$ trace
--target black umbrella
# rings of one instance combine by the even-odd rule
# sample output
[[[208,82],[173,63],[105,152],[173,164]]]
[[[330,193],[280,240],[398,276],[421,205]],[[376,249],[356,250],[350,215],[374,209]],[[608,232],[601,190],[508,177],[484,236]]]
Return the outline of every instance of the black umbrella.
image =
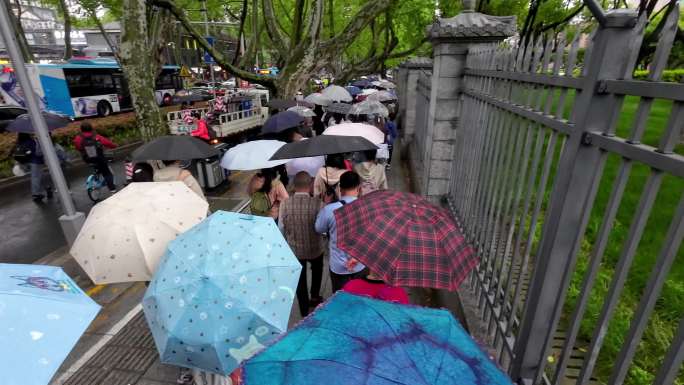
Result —
[[[214,156],[219,154],[218,150],[199,139],[189,136],[163,136],[155,139],[135,150],[132,155],[134,161],[163,160],[183,160],[202,159]]]
[[[284,110],[297,105],[297,104],[296,100],[274,99],[273,99],[268,102],[268,107],[275,109],[277,109]]]
[[[353,136],[320,135],[310,139],[297,142],[289,143],[281,147],[269,160],[275,160],[290,159],[317,156],[371,150],[378,149],[378,147],[363,137]]]
[[[29,114],[22,114],[17,117],[10,123],[6,126],[6,130],[10,132],[25,133],[34,133],[35,131]],[[42,112],[46,124],[49,131],[64,127],[70,123],[71,119],[67,116],[46,112]]]
[[[285,111],[272,115],[264,124],[262,128],[262,133],[266,134],[273,133],[279,133],[291,128],[297,127],[303,123],[305,119],[297,113],[292,111]]]
[[[332,104],[326,108],[326,112],[331,113],[347,114],[350,110],[353,107],[349,104],[345,103],[334,103]]]

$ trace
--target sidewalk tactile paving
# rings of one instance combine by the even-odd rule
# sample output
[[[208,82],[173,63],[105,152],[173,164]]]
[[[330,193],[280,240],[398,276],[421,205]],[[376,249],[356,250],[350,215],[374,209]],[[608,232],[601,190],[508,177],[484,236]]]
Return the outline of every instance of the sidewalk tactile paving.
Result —
[[[128,385],[135,384],[140,377],[141,377],[141,373],[124,371],[116,370],[112,370],[102,382],[102,385]]]

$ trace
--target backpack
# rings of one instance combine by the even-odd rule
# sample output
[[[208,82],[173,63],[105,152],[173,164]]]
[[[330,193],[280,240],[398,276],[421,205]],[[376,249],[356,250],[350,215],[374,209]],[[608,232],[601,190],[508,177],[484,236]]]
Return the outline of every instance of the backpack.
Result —
[[[21,164],[25,164],[30,162],[32,155],[32,151],[27,142],[21,142],[16,145],[13,151],[13,156],[14,160]]]
[[[81,140],[83,159],[87,162],[94,162],[100,159],[104,158],[104,152],[102,144],[97,140],[95,135],[85,136],[81,134]]]
[[[257,216],[262,216],[266,217],[270,216],[272,204],[268,196],[265,192],[258,191],[253,193],[251,198],[250,207],[251,214]]]

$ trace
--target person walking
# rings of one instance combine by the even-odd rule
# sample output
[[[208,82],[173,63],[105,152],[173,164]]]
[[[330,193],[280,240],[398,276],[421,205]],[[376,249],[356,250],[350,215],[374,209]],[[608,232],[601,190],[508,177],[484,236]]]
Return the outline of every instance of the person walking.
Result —
[[[376,157],[377,150],[368,150],[363,153],[365,161],[359,163],[354,166],[354,170],[358,173],[361,179],[361,193],[364,195],[377,190],[384,190],[388,188],[388,185],[386,176],[385,167],[377,162]]]
[[[315,177],[313,191],[315,197],[319,197],[325,193],[336,199],[340,197],[340,191],[339,184],[341,175],[348,171],[345,164],[345,160],[342,154],[333,154],[327,156],[325,160],[325,166],[320,168]]]
[[[320,293],[322,278],[324,249],[321,236],[316,232],[314,227],[317,215],[321,207],[321,200],[311,196],[312,179],[307,172],[301,171],[294,177],[294,185],[295,191],[293,196],[286,200],[280,205],[278,225],[290,247],[301,264],[302,268],[296,292],[302,318],[308,315],[310,307],[315,307],[323,301]],[[311,267],[311,290],[307,293],[307,262]]]
[[[390,285],[385,282],[378,276],[369,271],[368,275],[365,277],[354,279],[345,284],[342,290],[349,293],[381,300],[403,304],[409,304],[409,298],[407,293],[403,288]]]
[[[320,234],[327,233],[329,238],[330,270],[333,293],[343,288],[345,284],[353,279],[359,278],[366,275],[366,267],[337,247],[336,221],[334,211],[348,204],[352,204],[359,196],[361,183],[359,175],[355,172],[349,171],[341,175],[339,185],[340,183],[341,196],[338,201],[334,202],[326,195],[326,201],[327,205],[320,210],[315,222],[315,230]]]
[[[188,170],[181,168],[181,161],[165,160],[164,163],[165,167],[154,172],[153,179],[156,182],[160,182],[181,181],[201,198],[206,200],[203,190],[199,183]]]
[[[23,133],[18,134],[16,149],[14,150],[15,154],[15,159],[21,162],[27,162],[30,168],[30,177],[32,198],[34,202],[41,202],[46,195],[49,200],[53,195],[51,178],[44,176],[45,161],[42,150],[38,142],[31,134]]]
[[[388,157],[386,165],[386,169],[390,169],[391,165],[392,155],[395,141],[398,136],[398,133],[396,123],[395,124],[396,115],[394,112],[390,112],[389,117],[386,121],[385,124],[386,141],[388,148]]]
[[[251,198],[250,205],[250,211],[252,215],[270,217],[277,221],[278,217],[280,204],[289,198],[287,191],[283,183],[277,178],[278,174],[275,168],[262,169],[262,171],[253,176],[248,186],[248,194]]]
[[[109,189],[112,193],[116,192],[116,186],[114,182],[114,177],[104,153],[104,148],[113,149],[117,147],[115,143],[103,136],[96,133],[90,123],[86,121],[81,124],[81,133],[74,138],[74,146],[81,154],[85,162],[93,165],[96,169],[104,178]]]

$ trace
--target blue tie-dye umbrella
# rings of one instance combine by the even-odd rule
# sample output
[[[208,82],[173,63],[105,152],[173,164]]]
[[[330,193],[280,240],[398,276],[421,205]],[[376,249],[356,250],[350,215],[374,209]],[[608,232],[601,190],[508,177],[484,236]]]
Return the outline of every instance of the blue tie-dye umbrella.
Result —
[[[143,299],[143,308],[161,358],[161,362],[228,375],[242,362],[286,330],[301,266],[272,219],[268,218],[218,211],[171,242]]]
[[[308,317],[279,341],[249,360],[244,365],[243,376],[245,385],[350,385],[395,385],[399,384],[422,385],[484,384],[491,385],[503,384],[510,385],[510,380],[479,347],[448,311],[395,304],[340,292],[321,308]]]
[[[58,267],[38,265],[0,264],[0,367],[6,368],[0,372],[2,385],[46,385],[101,308],[92,300]]]

